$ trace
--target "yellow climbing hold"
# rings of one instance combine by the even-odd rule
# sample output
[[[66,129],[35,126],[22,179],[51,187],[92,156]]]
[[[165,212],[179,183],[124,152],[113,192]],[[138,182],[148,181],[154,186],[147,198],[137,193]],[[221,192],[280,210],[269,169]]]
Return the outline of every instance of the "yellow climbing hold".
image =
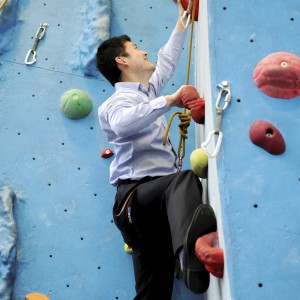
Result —
[[[133,253],[133,249],[130,247],[125,243],[124,246],[124,251],[129,254],[132,254]]]
[[[202,178],[207,178],[208,164],[208,158],[207,156],[201,148],[200,148],[193,151],[190,156],[190,162],[192,171],[199,177]]]
[[[51,299],[46,296],[46,295],[39,293],[29,293],[31,294],[27,294],[25,297],[25,300],[49,300]]]

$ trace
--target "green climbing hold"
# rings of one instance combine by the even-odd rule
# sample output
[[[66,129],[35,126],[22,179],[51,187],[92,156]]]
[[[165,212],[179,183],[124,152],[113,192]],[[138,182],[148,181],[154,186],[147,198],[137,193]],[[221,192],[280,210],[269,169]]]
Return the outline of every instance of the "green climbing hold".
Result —
[[[62,96],[60,102],[60,107],[65,116],[71,119],[79,119],[84,117],[88,115],[92,109],[93,105],[91,100],[88,94],[85,92],[79,89],[73,89],[66,91]]]

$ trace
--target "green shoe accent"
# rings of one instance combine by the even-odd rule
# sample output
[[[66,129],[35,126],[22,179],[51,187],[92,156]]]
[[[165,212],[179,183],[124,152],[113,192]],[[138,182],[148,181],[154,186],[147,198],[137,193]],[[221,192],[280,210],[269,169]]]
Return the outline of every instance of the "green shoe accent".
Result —
[[[130,247],[125,243],[124,246],[124,251],[129,254],[132,254],[133,253],[133,249]]]

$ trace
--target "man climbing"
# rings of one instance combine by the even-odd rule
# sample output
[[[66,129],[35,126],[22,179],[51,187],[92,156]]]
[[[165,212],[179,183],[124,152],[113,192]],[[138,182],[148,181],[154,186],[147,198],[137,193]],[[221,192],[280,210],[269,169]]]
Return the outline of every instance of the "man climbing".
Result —
[[[180,19],[184,12],[181,2],[178,0],[179,18],[167,44],[159,50],[156,68],[149,60],[146,52],[140,49],[125,35],[111,38],[100,45],[97,54],[97,68],[116,89],[115,93],[100,106],[98,111],[100,124],[110,143],[114,145],[115,157],[110,167],[110,183],[117,187],[113,214],[115,223],[121,232],[124,240],[133,250],[133,260],[135,279],[136,299],[171,299],[173,286],[175,259],[179,259],[187,287],[196,293],[202,293],[207,290],[209,283],[209,274],[195,255],[195,243],[197,238],[210,232],[216,231],[216,222],[214,213],[210,206],[202,203],[202,185],[197,176],[191,171],[178,171],[176,164],[177,157],[169,139],[165,146],[162,142],[166,127],[165,113],[175,106],[183,107],[180,97],[181,86],[175,93],[164,96],[160,95],[167,82],[173,75],[183,47],[186,31]]]

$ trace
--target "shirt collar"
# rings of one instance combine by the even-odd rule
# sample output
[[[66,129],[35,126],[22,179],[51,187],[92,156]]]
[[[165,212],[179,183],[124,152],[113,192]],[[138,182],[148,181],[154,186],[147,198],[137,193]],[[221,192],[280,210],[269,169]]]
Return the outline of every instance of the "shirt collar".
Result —
[[[149,93],[146,87],[143,85],[139,83],[133,82],[119,82],[115,84],[116,91],[117,90],[123,88],[128,88],[133,90],[142,92],[147,95],[149,94]]]

